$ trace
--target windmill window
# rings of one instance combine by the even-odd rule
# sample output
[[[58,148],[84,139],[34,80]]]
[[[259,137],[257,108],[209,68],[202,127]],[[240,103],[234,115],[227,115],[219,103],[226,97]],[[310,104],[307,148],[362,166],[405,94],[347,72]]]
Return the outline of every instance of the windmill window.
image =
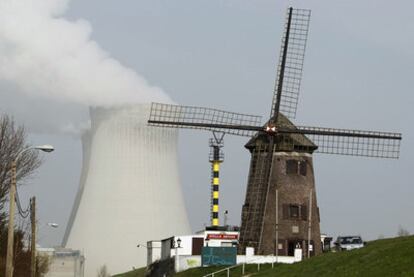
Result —
[[[291,218],[299,218],[299,206],[297,205],[289,205],[289,214]]]
[[[283,219],[303,220],[306,221],[308,218],[308,210],[306,205],[292,204],[283,204]]]
[[[287,160],[286,163],[286,174],[290,175],[297,174],[298,172],[298,161],[296,160]]]
[[[291,175],[299,175],[306,176],[307,174],[307,162],[305,161],[301,161],[292,159],[286,161],[286,174]]]

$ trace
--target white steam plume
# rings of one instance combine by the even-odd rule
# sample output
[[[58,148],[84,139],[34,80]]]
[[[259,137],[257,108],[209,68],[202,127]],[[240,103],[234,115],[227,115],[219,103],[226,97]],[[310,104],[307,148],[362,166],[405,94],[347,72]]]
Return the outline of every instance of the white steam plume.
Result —
[[[62,17],[67,8],[69,0],[0,0],[0,79],[13,83],[22,91],[33,96],[40,96],[61,101],[68,101],[88,105],[113,105],[134,102],[149,102],[153,101],[170,102],[170,98],[160,89],[149,85],[145,79],[113,58],[91,39],[91,26],[86,20],[79,20],[72,22]]]

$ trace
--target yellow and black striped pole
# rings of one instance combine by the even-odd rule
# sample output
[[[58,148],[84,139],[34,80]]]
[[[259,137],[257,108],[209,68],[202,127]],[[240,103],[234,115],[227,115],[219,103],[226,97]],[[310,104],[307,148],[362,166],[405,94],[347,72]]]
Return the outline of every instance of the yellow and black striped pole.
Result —
[[[213,178],[212,179],[212,200],[211,221],[211,225],[214,226],[219,226],[219,175],[220,165],[221,161],[219,160],[213,160],[212,163]]]
[[[223,155],[221,149],[223,146],[223,141],[224,133],[217,133],[213,132],[214,138],[210,138],[210,148],[211,146],[210,158],[209,160],[212,166],[211,192],[211,227],[218,227],[220,223],[219,220],[219,189],[220,181],[219,177],[220,165],[223,161]]]

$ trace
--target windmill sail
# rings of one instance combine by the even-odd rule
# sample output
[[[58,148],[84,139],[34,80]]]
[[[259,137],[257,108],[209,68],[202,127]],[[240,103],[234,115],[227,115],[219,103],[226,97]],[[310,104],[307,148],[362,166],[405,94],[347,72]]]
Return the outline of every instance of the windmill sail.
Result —
[[[279,138],[276,142],[276,146],[275,150],[281,151],[286,150],[293,150],[302,151],[315,150],[313,144],[317,145],[316,153],[334,154],[358,156],[386,158],[399,158],[401,134],[388,132],[370,131],[330,128],[302,126],[296,126],[285,116],[283,115],[278,117],[278,128]],[[261,117],[201,107],[172,105],[168,104],[152,103],[150,115],[149,124],[153,126],[157,126],[179,128],[198,129],[235,135],[250,137],[258,133],[266,133],[266,126],[261,125]]]
[[[271,118],[273,118],[279,111],[291,119],[295,119],[301,82],[304,59],[310,20],[311,12],[310,10],[289,8],[287,12],[287,18],[285,26],[285,31],[282,37],[281,47],[277,72],[277,78],[275,84],[274,94],[272,103]]]
[[[304,134],[314,143],[318,146],[317,153],[333,154],[384,158],[399,158],[400,148],[400,143],[402,138],[401,133],[396,133],[372,131],[352,130],[332,128],[297,126],[296,130],[292,130],[293,133]],[[281,129],[282,134],[290,131]]]
[[[199,129],[241,136],[253,136],[261,124],[261,116],[250,115],[225,111],[217,109],[201,107],[176,105],[157,103],[152,103],[151,107],[150,116],[148,122],[151,126],[156,126],[193,129]],[[248,128],[246,126],[256,127],[256,129]]]

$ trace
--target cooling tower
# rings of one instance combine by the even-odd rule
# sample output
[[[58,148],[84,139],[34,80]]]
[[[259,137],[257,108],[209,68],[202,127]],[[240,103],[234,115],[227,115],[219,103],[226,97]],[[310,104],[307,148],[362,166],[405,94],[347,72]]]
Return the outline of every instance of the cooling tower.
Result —
[[[105,264],[111,274],[129,271],[134,267],[146,266],[146,248],[137,248],[138,243],[146,245],[147,241],[160,239],[179,234],[188,234],[190,230],[184,204],[177,165],[177,130],[172,129],[146,126],[151,104],[139,104],[108,108],[94,108],[90,109],[91,129],[85,133],[82,139],[83,145],[83,163],[80,184],[66,232],[63,244],[67,247],[83,251],[85,258],[85,277],[97,276],[97,270]]]

